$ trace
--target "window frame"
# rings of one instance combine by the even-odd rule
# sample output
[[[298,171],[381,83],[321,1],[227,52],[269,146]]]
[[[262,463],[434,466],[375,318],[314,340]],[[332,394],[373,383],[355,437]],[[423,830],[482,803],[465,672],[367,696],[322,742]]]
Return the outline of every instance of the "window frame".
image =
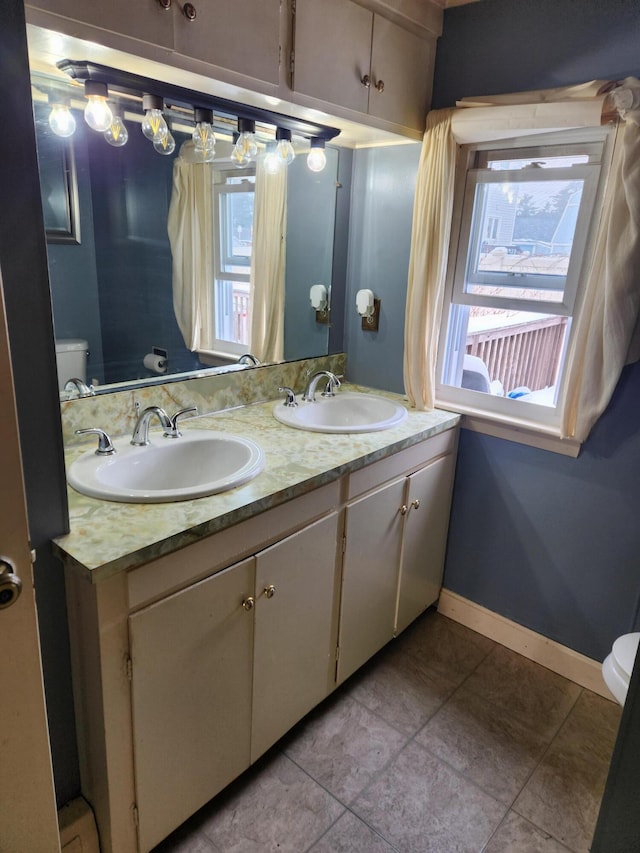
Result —
[[[442,379],[445,366],[452,356],[448,345],[450,324],[455,324],[460,284],[460,266],[466,274],[467,255],[462,249],[462,244],[468,248],[471,234],[463,235],[463,228],[470,227],[467,186],[467,177],[490,151],[493,155],[504,154],[504,159],[516,159],[526,149],[557,147],[558,152],[577,143],[588,149],[597,146],[602,152],[599,163],[594,164],[598,172],[596,178],[589,177],[590,209],[588,222],[580,224],[583,230],[579,237],[582,254],[572,273],[573,278],[570,287],[575,288],[561,303],[529,300],[515,300],[516,310],[567,316],[569,327],[565,335],[564,350],[570,348],[574,324],[582,308],[584,294],[582,285],[590,265],[595,234],[602,214],[602,198],[609,168],[615,135],[613,127],[599,127],[463,145],[459,147],[456,168],[452,222],[436,364],[435,406],[464,414],[463,426],[469,429],[574,456],[579,452],[580,445],[575,441],[560,438],[561,411],[558,405],[552,407],[445,384]],[[556,385],[555,402],[563,398],[566,375],[563,370]],[[466,300],[460,304],[480,305],[487,297],[463,294]],[[504,297],[497,297],[501,308],[508,308]],[[488,297],[492,308],[496,303],[494,298]],[[503,175],[507,172],[496,170],[496,175]],[[513,170],[515,176],[521,170]]]
[[[224,357],[236,357],[248,351],[249,343],[239,343],[217,337],[218,291],[221,285],[228,282],[245,282],[250,288],[251,278],[251,255],[247,263],[239,261],[235,266],[246,266],[246,272],[239,273],[225,270],[223,265],[235,260],[236,256],[228,255],[227,244],[230,236],[226,218],[221,213],[221,206],[223,198],[233,194],[251,192],[255,195],[255,168],[236,169],[220,171],[212,177],[213,185],[213,215],[212,219],[214,248],[213,291],[211,302],[212,349],[215,354]],[[252,179],[252,182],[227,183],[229,178]],[[246,188],[249,183],[251,188]]]

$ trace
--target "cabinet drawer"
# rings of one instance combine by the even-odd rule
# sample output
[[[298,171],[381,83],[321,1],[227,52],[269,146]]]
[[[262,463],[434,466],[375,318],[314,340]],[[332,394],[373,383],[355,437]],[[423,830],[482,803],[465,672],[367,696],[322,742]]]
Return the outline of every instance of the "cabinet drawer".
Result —
[[[326,513],[339,504],[340,482],[335,481],[254,517],[133,570],[128,575],[129,607],[133,610],[159,597],[163,596],[229,565],[242,557],[253,554]]]
[[[347,501],[372,489],[398,476],[405,474],[439,456],[455,451],[457,439],[457,429],[451,429],[370,465],[350,475],[347,487]]]

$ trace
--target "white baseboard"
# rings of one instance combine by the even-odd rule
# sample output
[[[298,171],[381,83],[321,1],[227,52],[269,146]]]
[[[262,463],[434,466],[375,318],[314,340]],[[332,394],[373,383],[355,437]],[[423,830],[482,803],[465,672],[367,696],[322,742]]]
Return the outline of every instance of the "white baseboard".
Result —
[[[493,640],[585,688],[590,690],[610,700],[614,699],[603,681],[600,663],[543,636],[446,589],[441,589],[438,607],[438,612]]]
[[[93,813],[90,806],[83,798],[79,797],[68,803],[58,811],[58,820],[62,853],[100,853],[97,830]]]

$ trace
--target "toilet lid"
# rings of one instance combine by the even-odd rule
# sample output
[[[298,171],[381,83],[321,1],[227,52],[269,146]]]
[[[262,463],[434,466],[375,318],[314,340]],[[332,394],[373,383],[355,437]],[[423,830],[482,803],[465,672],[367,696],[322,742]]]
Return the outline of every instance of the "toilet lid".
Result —
[[[614,641],[613,648],[613,654],[616,662],[623,671],[630,677],[638,649],[640,638],[640,632],[623,635]]]

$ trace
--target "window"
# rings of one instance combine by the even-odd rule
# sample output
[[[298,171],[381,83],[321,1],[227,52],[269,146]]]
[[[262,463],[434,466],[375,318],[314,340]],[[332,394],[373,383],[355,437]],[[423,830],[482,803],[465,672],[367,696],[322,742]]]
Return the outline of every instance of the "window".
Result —
[[[463,146],[461,152],[463,166],[455,203],[447,289],[437,369],[437,403],[471,415],[542,429],[552,433],[559,422],[557,406],[572,323],[580,304],[580,282],[588,261],[589,243],[597,215],[601,170],[608,132],[599,129],[576,135],[567,134],[546,136],[543,144],[515,143],[509,147]]]
[[[215,250],[214,321],[215,339],[213,348],[221,352],[237,355],[246,352],[249,346],[250,324],[250,277],[253,231],[255,172],[250,170],[235,171],[231,173],[223,173],[221,180],[214,185],[214,209]]]

